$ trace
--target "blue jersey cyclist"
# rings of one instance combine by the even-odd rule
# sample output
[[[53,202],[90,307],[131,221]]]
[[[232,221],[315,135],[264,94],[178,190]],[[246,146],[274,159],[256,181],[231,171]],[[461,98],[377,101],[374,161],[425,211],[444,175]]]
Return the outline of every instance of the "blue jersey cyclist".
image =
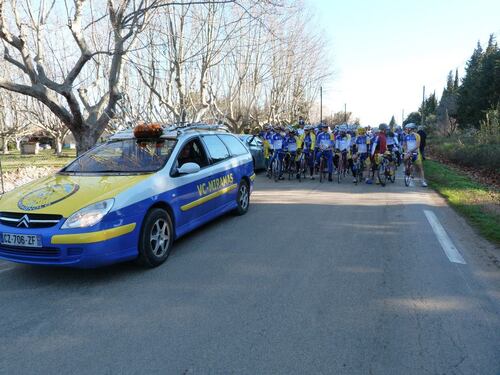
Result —
[[[366,163],[366,159],[368,158],[370,145],[370,137],[366,133],[366,128],[359,128],[357,137],[355,138],[353,150],[354,155],[353,156],[353,161],[355,161],[359,158],[360,171],[353,171],[353,176],[356,177],[356,173],[363,173]]]
[[[285,154],[284,147],[284,138],[285,136],[284,127],[280,125],[275,127],[275,131],[271,139],[271,144],[273,149],[273,153],[269,164],[268,173],[271,173],[271,168],[274,160],[278,159],[282,163],[284,159]],[[280,178],[282,178],[283,169],[281,166],[280,174]]]
[[[285,154],[285,164],[291,167],[291,163],[296,163],[297,157],[297,152],[299,140],[296,134],[296,130],[291,126],[286,127],[286,134],[284,138],[283,147]],[[294,165],[298,171],[297,164]]]
[[[333,135],[328,132],[328,125],[322,124],[321,128],[321,132],[317,134],[316,141],[316,146],[318,150],[316,158],[316,162],[319,166],[321,157],[325,157],[327,161],[328,169],[328,180],[332,182],[333,164]],[[322,171],[319,172],[322,173]]]

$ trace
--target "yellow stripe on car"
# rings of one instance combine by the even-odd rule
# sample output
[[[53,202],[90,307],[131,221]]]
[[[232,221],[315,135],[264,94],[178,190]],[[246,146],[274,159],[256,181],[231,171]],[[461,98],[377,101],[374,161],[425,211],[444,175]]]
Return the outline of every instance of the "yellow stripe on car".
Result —
[[[220,196],[229,192],[237,188],[237,184],[234,184],[227,187],[210,194],[196,200],[180,207],[182,211],[186,211],[193,208],[205,203]]]
[[[255,173],[251,175],[250,178],[251,181],[254,181],[256,177]]]
[[[100,242],[108,240],[132,232],[135,228],[137,223],[133,223],[126,225],[104,230],[95,232],[90,232],[74,234],[56,235],[52,236],[51,243],[54,244],[83,244]]]

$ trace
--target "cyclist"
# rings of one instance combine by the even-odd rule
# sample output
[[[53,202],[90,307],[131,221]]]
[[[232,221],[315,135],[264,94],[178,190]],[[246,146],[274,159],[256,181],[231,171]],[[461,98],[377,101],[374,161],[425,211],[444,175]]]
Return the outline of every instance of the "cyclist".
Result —
[[[299,118],[298,124],[297,135],[300,137],[304,135],[305,129],[305,121],[301,118]]]
[[[272,157],[273,151],[272,138],[274,134],[273,127],[269,124],[265,124],[264,127],[264,131],[262,137],[264,141],[264,153],[266,168],[267,170],[270,166],[270,158]]]
[[[333,181],[332,177],[333,169],[333,139],[334,141],[333,135],[328,132],[328,124],[321,124],[321,132],[317,134],[316,141],[316,145],[318,149],[318,152],[316,156],[316,162],[319,166],[321,157],[323,156],[326,158],[328,167],[328,180]],[[321,174],[324,171],[320,171]]]
[[[413,123],[408,123],[405,127],[406,134],[404,138],[403,148],[404,152],[405,165],[407,160],[411,157],[417,169],[419,169],[422,180],[421,187],[427,187],[427,184],[425,180],[423,164],[422,163],[422,156],[420,152],[420,136],[415,130],[417,126]]]
[[[304,128],[304,135],[299,138],[299,142],[298,146],[300,150],[304,155],[305,161],[310,170],[310,174],[311,180],[314,180],[314,157],[315,153],[314,152],[316,144],[316,136],[311,125],[306,125]]]
[[[350,167],[352,168],[352,160],[350,156],[351,140],[351,135],[347,134],[348,128],[347,124],[342,124],[339,128],[339,134],[335,138],[335,148],[336,152],[334,158],[334,165],[338,170],[339,164],[339,160],[341,156],[342,158],[344,168]],[[339,174],[342,171],[338,171]]]
[[[389,128],[387,124],[383,123],[379,125],[379,126],[375,136],[371,142],[371,152],[372,174],[372,180],[379,166],[381,159],[382,155],[386,152],[387,148],[386,132]],[[376,181],[377,185],[381,181]]]
[[[286,133],[283,142],[283,149],[285,153],[285,159],[290,169],[292,163],[296,162],[297,157],[298,139],[296,135],[296,130],[291,126],[286,127]]]
[[[283,143],[285,134],[283,125],[278,125],[275,127],[275,131],[271,139],[271,144],[273,149],[273,153],[269,163],[268,172],[269,174],[273,173],[271,171],[272,164],[277,157],[283,164],[285,153],[283,149]],[[281,169],[279,178],[282,179],[283,169],[282,167]]]
[[[353,153],[354,153],[353,158],[353,162],[360,158],[360,162],[361,174],[365,167],[366,160],[368,156],[368,150],[370,146],[370,137],[366,133],[366,128],[358,128],[358,134],[354,142]],[[354,182],[356,182],[356,177],[357,177],[355,173],[353,173],[354,178]],[[366,181],[368,181],[368,177],[366,177]]]
[[[389,130],[386,137],[387,139],[387,150],[396,155],[396,160],[399,161],[400,157],[399,146],[399,142],[398,137],[395,133],[390,130]]]

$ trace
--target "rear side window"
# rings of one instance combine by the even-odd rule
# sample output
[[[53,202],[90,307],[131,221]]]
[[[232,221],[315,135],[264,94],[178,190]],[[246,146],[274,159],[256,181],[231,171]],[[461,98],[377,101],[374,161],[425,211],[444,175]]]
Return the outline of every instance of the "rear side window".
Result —
[[[219,138],[221,138],[225,144],[229,149],[232,155],[240,155],[247,154],[248,152],[247,148],[237,139],[233,136],[229,135],[219,135]]]
[[[216,163],[227,159],[230,157],[229,152],[227,148],[223,142],[215,135],[208,135],[203,137],[203,140],[207,148],[209,154],[213,162]]]

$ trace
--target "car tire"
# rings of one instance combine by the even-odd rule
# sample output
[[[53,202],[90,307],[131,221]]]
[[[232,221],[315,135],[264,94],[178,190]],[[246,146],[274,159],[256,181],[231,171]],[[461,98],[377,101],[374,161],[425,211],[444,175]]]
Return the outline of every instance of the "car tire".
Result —
[[[234,211],[235,214],[239,216],[246,214],[249,208],[250,200],[250,190],[248,182],[246,180],[242,180],[239,185],[238,188],[237,197],[236,199],[237,207]]]
[[[139,240],[139,254],[136,262],[145,267],[152,268],[160,265],[165,262],[169,255],[173,244],[174,238],[172,221],[170,216],[166,210],[159,208],[154,208],[147,214],[143,222]]]

